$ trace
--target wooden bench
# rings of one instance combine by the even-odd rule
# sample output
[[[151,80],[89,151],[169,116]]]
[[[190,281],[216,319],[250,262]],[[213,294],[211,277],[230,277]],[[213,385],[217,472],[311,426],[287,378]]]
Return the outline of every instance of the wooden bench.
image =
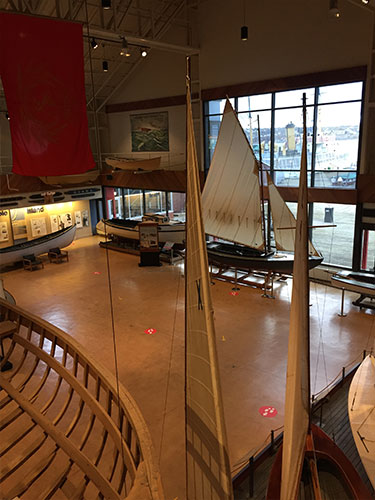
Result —
[[[44,264],[43,264],[42,260],[36,258],[34,254],[30,254],[28,255],[24,255],[23,258],[23,268],[26,270],[33,271],[34,269],[38,269],[40,265],[43,269],[44,268]]]
[[[61,249],[57,247],[55,248],[51,248],[48,252],[48,257],[50,262],[56,263],[60,263],[64,261],[64,260],[69,261],[69,258],[68,251],[61,250]]]

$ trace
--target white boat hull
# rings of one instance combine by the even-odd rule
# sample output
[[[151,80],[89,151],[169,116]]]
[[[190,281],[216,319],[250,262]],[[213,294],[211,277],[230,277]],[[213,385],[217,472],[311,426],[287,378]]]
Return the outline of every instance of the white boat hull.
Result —
[[[96,228],[98,234],[103,235],[113,235],[132,240],[139,240],[139,232],[138,225],[133,227],[117,226],[110,221],[102,220],[97,223]],[[159,243],[171,242],[181,244],[185,243],[185,223],[176,223],[170,222],[168,223],[162,223],[158,225]]]
[[[71,244],[74,239],[76,231],[76,226],[74,225],[66,229],[61,230],[27,242],[0,249],[0,265],[8,265],[22,260],[23,256],[26,255],[33,254],[37,256],[48,252],[52,248],[64,248]]]
[[[361,364],[354,376],[350,387],[348,401],[348,411],[349,419],[355,443],[365,469],[372,485],[375,489],[375,357],[372,355],[368,355]]]

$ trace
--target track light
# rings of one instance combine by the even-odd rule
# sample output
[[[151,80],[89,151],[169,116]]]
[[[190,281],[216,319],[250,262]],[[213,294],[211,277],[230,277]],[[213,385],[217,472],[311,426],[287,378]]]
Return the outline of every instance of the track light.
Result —
[[[8,112],[6,112],[5,115],[6,119],[9,120],[10,120],[10,117]]]
[[[102,8],[106,10],[111,8],[111,0],[101,0]]]
[[[248,26],[242,26],[241,29],[241,40],[243,41],[247,41],[248,39]]]
[[[338,18],[340,17],[340,13],[338,7],[338,0],[329,0],[329,11],[330,15],[336,18]]]
[[[131,55],[128,46],[128,44],[125,38],[123,36],[122,41],[122,47],[120,53],[121,56],[124,56],[129,57]]]
[[[98,43],[96,42],[95,38],[92,38],[90,44],[91,44],[91,48],[94,50],[98,47]]]
[[[146,57],[148,53],[147,49],[146,48],[142,48],[144,49],[141,49],[141,55],[142,57]]]
[[[108,72],[109,68],[108,61],[104,60],[102,63],[103,72]]]

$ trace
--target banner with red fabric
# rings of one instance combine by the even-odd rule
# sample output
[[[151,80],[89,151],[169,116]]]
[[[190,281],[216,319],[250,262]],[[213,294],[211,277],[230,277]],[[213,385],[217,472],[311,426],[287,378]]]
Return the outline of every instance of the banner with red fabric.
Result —
[[[82,25],[76,23],[32,17],[8,13],[0,13],[0,73],[4,89],[10,121],[10,128],[12,140],[13,172],[25,176],[49,176],[77,174],[94,168],[95,164],[89,144],[84,78]]]

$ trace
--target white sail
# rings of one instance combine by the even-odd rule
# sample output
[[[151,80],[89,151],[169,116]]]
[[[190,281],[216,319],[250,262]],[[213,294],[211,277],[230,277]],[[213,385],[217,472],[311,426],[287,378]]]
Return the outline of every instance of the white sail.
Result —
[[[298,206],[294,263],[293,274],[293,287],[290,318],[285,408],[284,431],[282,461],[281,500],[291,500],[297,497],[304,456],[306,438],[309,424],[309,408],[310,400],[309,377],[309,292],[308,269],[308,235],[307,212],[307,165],[306,142],[306,122],[304,117],[304,126]]]
[[[374,489],[375,487],[375,357],[369,354],[363,361],[354,376],[350,386],[348,401],[348,411],[349,419],[355,443],[365,469]]]
[[[187,91],[187,232],[185,269],[186,291],[186,425],[187,500],[229,500],[233,498],[221,393],[216,348],[212,306],[211,301],[205,237],[201,213],[201,205],[197,159],[193,128],[189,85]]]
[[[293,252],[295,247],[295,229],[291,229],[296,227],[296,220],[293,214],[288,207],[277,188],[274,184],[269,174],[267,172],[267,178],[269,197],[272,217],[274,236],[277,250]],[[309,254],[311,255],[318,256],[319,254],[309,240]]]
[[[206,233],[219,238],[259,249],[264,249],[259,182],[259,177],[257,161],[234,111],[229,101],[227,100],[213,157],[202,195],[203,218]]]

